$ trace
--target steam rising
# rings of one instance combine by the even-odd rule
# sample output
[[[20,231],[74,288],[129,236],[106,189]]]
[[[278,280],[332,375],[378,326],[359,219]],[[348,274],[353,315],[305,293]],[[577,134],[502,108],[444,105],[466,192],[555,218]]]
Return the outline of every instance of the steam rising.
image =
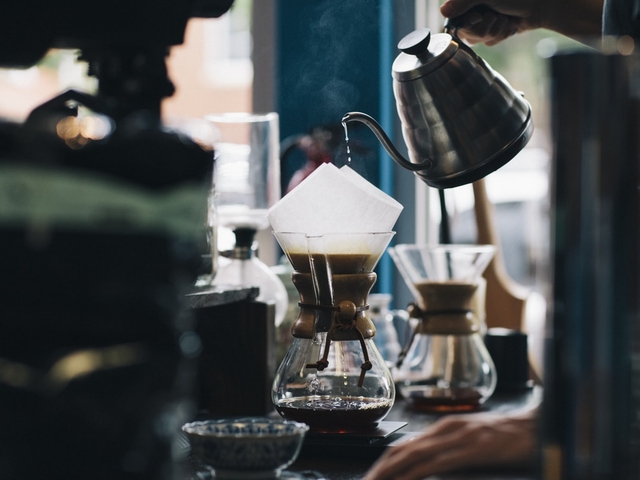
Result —
[[[378,71],[363,71],[363,56],[377,54],[377,37],[378,31],[377,2],[369,0],[331,0],[307,2],[308,6],[303,6],[296,0],[295,9],[302,15],[310,15],[311,22],[309,27],[295,32],[297,45],[292,45],[296,61],[286,67],[284,83],[287,87],[282,96],[285,102],[292,102],[304,98],[307,105],[307,115],[312,119],[311,124],[338,122],[343,113],[354,109],[362,100],[362,86],[377,80]],[[363,52],[361,47],[363,42],[371,43],[371,48]],[[289,96],[286,91],[294,93]]]

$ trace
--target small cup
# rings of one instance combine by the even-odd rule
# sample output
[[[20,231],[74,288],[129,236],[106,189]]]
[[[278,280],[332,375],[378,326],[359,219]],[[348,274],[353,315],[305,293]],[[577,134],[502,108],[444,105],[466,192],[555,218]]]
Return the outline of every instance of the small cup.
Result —
[[[496,368],[497,376],[497,380],[496,391],[509,391],[527,389],[533,387],[533,382],[530,378],[529,372],[528,345],[528,335],[518,330],[502,328],[491,328],[487,330],[485,337],[485,344],[493,361]]]

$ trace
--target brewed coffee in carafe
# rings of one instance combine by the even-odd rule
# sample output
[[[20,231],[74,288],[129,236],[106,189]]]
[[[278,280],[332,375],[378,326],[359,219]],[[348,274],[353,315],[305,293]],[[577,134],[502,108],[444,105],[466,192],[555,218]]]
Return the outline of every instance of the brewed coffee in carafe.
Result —
[[[308,423],[313,431],[334,432],[360,431],[374,428],[388,413],[394,402],[395,388],[390,371],[374,343],[375,328],[369,315],[367,297],[376,280],[376,274],[372,271],[394,232],[335,234],[309,236],[302,233],[275,233],[274,233],[294,267],[292,279],[300,295],[299,314],[292,328],[293,342],[276,375],[272,396],[276,410],[285,418]],[[306,253],[298,248],[305,247]]]
[[[334,433],[367,431],[375,428],[394,405],[395,386],[389,369],[374,343],[375,327],[369,315],[368,296],[376,280],[374,269],[394,234],[390,230],[402,208],[398,203],[370,189],[370,185],[350,169],[348,173],[329,164],[318,169],[270,211],[270,220],[277,240],[293,266],[292,280],[299,294],[299,312],[292,328],[293,342],[277,372],[272,391],[272,397],[276,410],[286,419],[306,422],[314,432]],[[372,221],[372,205],[383,214]]]

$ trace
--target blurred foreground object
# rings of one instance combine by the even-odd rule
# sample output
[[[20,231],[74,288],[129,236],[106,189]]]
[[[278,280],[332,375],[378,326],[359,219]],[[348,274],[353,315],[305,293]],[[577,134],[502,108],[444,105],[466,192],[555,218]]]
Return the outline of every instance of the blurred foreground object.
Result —
[[[192,288],[198,273],[205,236],[207,194],[212,179],[213,152],[184,135],[169,130],[160,123],[160,101],[174,92],[164,65],[169,46],[181,43],[188,18],[195,15],[217,16],[229,8],[231,1],[187,2],[115,1],[86,8],[85,3],[28,1],[14,5],[0,15],[0,67],[29,67],[51,47],[79,49],[99,87],[95,96],[70,89],[33,110],[23,124],[0,122],[0,239],[7,253],[0,260],[2,300],[0,306],[0,477],[7,480],[30,478],[70,479],[172,479],[176,472],[174,440],[181,424],[193,408],[190,396],[194,361],[201,348],[190,313],[184,310],[183,296]]]
[[[559,54],[551,59],[554,145],[553,188],[553,297],[549,344],[546,349],[545,392],[543,423],[543,479],[586,479],[636,480],[640,473],[640,302],[639,225],[639,147],[637,134],[640,123],[637,85],[639,80],[638,55],[605,54],[595,51]]]

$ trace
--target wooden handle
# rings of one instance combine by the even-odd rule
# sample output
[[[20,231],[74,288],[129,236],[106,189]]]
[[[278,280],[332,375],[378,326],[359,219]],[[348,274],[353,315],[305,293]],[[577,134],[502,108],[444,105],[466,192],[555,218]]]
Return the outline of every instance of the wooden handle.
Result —
[[[529,294],[528,289],[511,279],[506,271],[494,220],[493,206],[488,199],[484,178],[473,183],[475,206],[474,205],[477,229],[477,244],[490,244],[496,246],[496,253],[492,261],[484,272],[484,276],[487,281],[486,298],[486,323],[488,328],[499,327],[523,330],[525,323],[525,313],[526,301]]]

